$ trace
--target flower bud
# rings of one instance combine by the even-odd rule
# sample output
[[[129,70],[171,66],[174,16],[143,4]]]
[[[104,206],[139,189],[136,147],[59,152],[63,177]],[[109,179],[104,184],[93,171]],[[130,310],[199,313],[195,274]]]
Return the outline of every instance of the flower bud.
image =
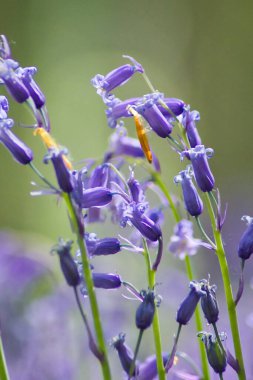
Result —
[[[225,371],[227,364],[227,359],[225,351],[220,345],[216,339],[211,333],[202,332],[198,334],[198,335],[204,343],[205,345],[208,361],[210,365],[214,370],[217,373],[221,374]]]
[[[177,312],[176,320],[179,324],[184,325],[186,325],[190,320],[196,308],[201,296],[203,293],[201,290],[201,284],[195,281],[191,281],[189,286],[191,290],[187,296],[183,301],[180,306]]]
[[[17,68],[16,72],[23,83],[27,89],[30,95],[33,100],[36,107],[38,109],[42,108],[45,104],[46,101],[45,96],[35,81],[34,82],[33,76],[37,71],[38,70],[34,67],[29,67],[25,68]]]
[[[133,211],[132,216],[133,217],[129,218],[134,227],[140,232],[143,236],[152,241],[157,241],[161,238],[162,234],[160,227],[156,224],[148,217],[140,212],[136,206]]]
[[[151,326],[154,317],[155,311],[155,303],[154,299],[155,299],[154,293],[152,290],[148,290],[148,291],[144,293],[144,298],[142,302],[139,306],[136,311],[136,315],[135,319],[137,328],[144,330]]]
[[[215,180],[209,166],[208,162],[208,158],[212,157],[213,153],[213,150],[209,148],[207,149],[202,145],[197,145],[195,147],[181,153],[182,158],[185,156],[191,160],[193,170],[198,187],[204,192],[211,192],[214,187]]]
[[[29,92],[26,87],[23,83],[21,79],[19,79],[18,75],[14,72],[13,68],[17,66],[16,62],[12,60],[6,60],[4,61],[0,61],[0,78],[3,82],[5,85],[7,90],[18,103],[22,103],[24,102],[30,97]]]
[[[174,179],[175,184],[176,183],[180,183],[182,187],[183,196],[185,207],[188,213],[192,216],[199,216],[203,211],[203,203],[192,181],[191,176],[191,171],[190,166],[185,170],[181,171]]]
[[[92,250],[92,256],[97,256],[106,255],[115,254],[121,251],[121,246],[120,241],[116,238],[104,238],[102,239],[97,239],[95,243],[95,246]]]
[[[197,145],[201,145],[202,143],[196,126],[196,122],[200,120],[200,116],[198,111],[192,111],[191,112],[189,108],[186,108],[184,112],[183,117],[182,123],[186,131],[187,136],[191,147],[193,148]]]
[[[204,293],[201,297],[201,306],[204,314],[209,324],[213,324],[217,322],[218,321],[219,311],[218,305],[216,297],[216,287],[217,286],[213,285],[210,286],[207,280],[202,280],[201,282],[202,284],[201,289]]]
[[[238,253],[239,257],[243,260],[245,260],[249,259],[249,258],[253,252],[253,218],[252,218],[248,216],[243,216],[242,219],[248,223],[248,226],[246,230],[243,234],[240,240],[238,248]]]
[[[65,278],[65,279],[69,286],[74,287],[78,286],[80,282],[80,277],[77,266],[71,254],[71,247],[73,243],[72,241],[63,242],[65,241],[63,239],[59,239],[59,244],[54,247],[53,248],[51,252],[55,252],[59,255],[61,269]]]

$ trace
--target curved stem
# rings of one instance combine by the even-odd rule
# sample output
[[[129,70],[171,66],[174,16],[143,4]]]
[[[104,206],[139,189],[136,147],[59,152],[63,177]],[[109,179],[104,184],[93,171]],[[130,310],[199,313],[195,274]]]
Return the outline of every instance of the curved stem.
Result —
[[[235,355],[239,365],[238,378],[241,380],[246,380],[246,376],[244,366],[240,337],[237,319],[236,306],[234,301],[229,272],[228,265],[222,239],[221,233],[216,227],[216,221],[215,216],[212,205],[211,196],[208,192],[206,195],[206,202],[212,226],[213,230],[214,237],[217,247],[216,251],[219,262],[221,272],[222,276],[227,306],[230,323],[231,331],[234,345]]]
[[[5,358],[3,346],[2,342],[2,338],[0,336],[0,379],[3,380],[9,380],[9,377],[8,370]]]
[[[52,185],[50,181],[47,180],[44,176],[31,161],[29,164],[29,165],[31,168],[40,179],[52,189],[56,191],[57,193],[61,193],[59,189],[58,189],[53,185]]]
[[[177,348],[179,338],[182,327],[181,323],[180,325],[179,323],[177,333],[175,337],[174,344],[169,357],[168,361],[165,366],[165,370],[167,371],[172,367],[174,360]]]
[[[156,352],[157,368],[159,380],[166,380],[165,368],[164,367],[162,353],[161,335],[160,330],[159,318],[158,314],[157,305],[156,307],[152,325],[153,329],[153,333]],[[144,255],[146,263],[147,272],[149,287],[150,289],[154,289],[156,277],[156,273],[152,268],[148,247],[145,239],[143,239],[144,253]]]
[[[90,266],[88,258],[87,250],[85,245],[84,240],[79,231],[78,218],[70,195],[66,193],[62,193],[64,198],[69,212],[70,217],[72,221],[77,238],[77,242],[80,250],[82,259],[83,273],[85,280],[92,314],[97,341],[97,345],[101,355],[102,355],[102,359],[100,361],[102,367],[103,379],[106,380],[111,380],[110,368],[108,360],[106,347],[98,306],[92,278]]]
[[[139,332],[139,333],[135,349],[134,353],[134,357],[132,361],[131,366],[129,371],[129,375],[128,380],[130,380],[134,371],[136,359],[137,359],[138,354],[141,342],[144,330],[142,328]]]
[[[199,229],[203,236],[216,251],[216,247],[212,240],[209,238],[204,229],[202,225],[198,216],[196,217],[195,218],[196,222]]]
[[[163,182],[159,173],[152,172],[152,174],[154,181],[157,185],[163,192],[170,206],[173,215],[176,222],[177,223],[182,219],[164,182]],[[202,369],[203,375],[203,379],[210,380],[210,372],[208,362],[204,345],[199,341],[199,348],[201,359]],[[202,331],[203,327],[200,310],[199,305],[196,308],[194,316],[195,316],[195,323],[197,332]],[[190,258],[187,254],[185,257],[185,264],[186,268],[187,276],[190,281],[194,280],[194,277]]]

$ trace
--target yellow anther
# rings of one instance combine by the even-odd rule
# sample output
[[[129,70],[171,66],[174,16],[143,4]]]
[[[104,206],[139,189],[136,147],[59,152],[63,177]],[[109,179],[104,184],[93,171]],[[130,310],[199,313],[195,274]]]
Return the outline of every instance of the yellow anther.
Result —
[[[129,106],[128,106],[127,110],[132,113],[135,122],[137,135],[138,138],[141,146],[146,158],[150,164],[151,162],[152,164],[152,159],[153,159],[151,150],[149,144],[147,136],[145,129],[145,126],[143,120],[141,116],[133,107]]]

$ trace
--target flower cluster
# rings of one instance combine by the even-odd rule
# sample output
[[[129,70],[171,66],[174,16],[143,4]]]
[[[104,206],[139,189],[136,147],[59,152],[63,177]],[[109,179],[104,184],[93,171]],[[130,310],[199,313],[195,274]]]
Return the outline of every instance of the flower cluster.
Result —
[[[7,39],[3,34],[0,38],[0,82],[16,102],[28,104],[34,118],[34,135],[41,137],[47,151],[42,162],[52,165],[55,175],[54,185],[32,164],[33,152],[11,130],[15,122],[8,118],[8,99],[0,95],[0,140],[19,163],[29,165],[47,187],[31,194],[35,195],[52,194],[63,199],[67,208],[72,230],[76,237],[76,247],[72,241],[61,238],[52,249],[59,257],[60,267],[67,284],[73,289],[78,308],[85,326],[89,348],[101,365],[104,380],[112,378],[95,289],[110,290],[124,287],[139,302],[135,316],[137,340],[134,352],[125,344],[125,333],[119,333],[112,341],[112,345],[117,351],[123,371],[129,379],[154,379],[165,380],[168,371],[174,374],[176,379],[210,379],[208,362],[221,379],[229,363],[240,380],[246,380],[236,316],[236,305],[242,293],[242,278],[237,299],[233,297],[224,247],[222,241],[221,231],[224,218],[221,214],[221,201],[209,163],[214,150],[203,145],[197,127],[200,117],[199,112],[191,109],[183,100],[155,91],[141,64],[131,57],[125,56],[130,62],[113,70],[105,75],[97,74],[91,81],[106,108],[107,125],[114,129],[103,159],[87,159],[84,168],[75,167],[68,155],[67,149],[60,146],[51,135],[45,96],[33,78],[37,71],[35,67],[22,68],[18,62],[13,60]],[[176,258],[185,261],[191,290],[179,306],[176,315],[178,329],[173,346],[168,353],[162,351],[158,311],[162,298],[157,292],[157,274],[163,262],[164,240],[168,238],[163,219],[165,212],[175,220],[174,233],[170,238],[168,249]],[[235,353],[235,358],[224,349],[222,336],[217,327],[219,312],[215,285],[209,285],[210,278],[198,281],[194,280],[191,258],[201,246],[216,252],[222,273]],[[174,182],[182,186],[182,201],[171,196],[161,177],[161,166],[156,155],[150,147],[149,138],[153,131],[156,138],[166,139],[181,160],[188,159],[188,164],[174,178]],[[147,280],[141,290],[117,273],[96,272],[96,262],[105,257],[125,254],[127,250],[142,256],[146,266]],[[204,344],[200,341],[199,348],[202,360],[200,371],[195,366],[189,370],[179,371],[175,365],[179,356],[177,349],[182,328],[187,325],[195,313],[197,332]],[[128,82],[135,75],[143,76],[150,88],[149,93],[123,100],[115,96],[114,90]],[[248,216],[249,226],[239,242],[238,254],[243,263],[253,254],[252,221]],[[140,363],[138,355],[143,335],[152,325],[156,352]],[[119,235],[98,237],[94,230],[97,223],[103,223],[109,220],[117,227],[124,229],[124,236]],[[209,237],[200,220],[203,213],[209,214],[214,238]],[[90,302],[94,331],[91,325],[91,317],[85,312],[81,295]],[[124,123],[126,119],[136,127],[136,136],[129,136]],[[203,310],[204,321],[213,328],[213,333],[205,332],[198,306]],[[142,179],[137,178],[137,165],[146,173]],[[194,221],[203,239],[194,237]],[[158,203],[149,200],[149,191],[155,194]]]

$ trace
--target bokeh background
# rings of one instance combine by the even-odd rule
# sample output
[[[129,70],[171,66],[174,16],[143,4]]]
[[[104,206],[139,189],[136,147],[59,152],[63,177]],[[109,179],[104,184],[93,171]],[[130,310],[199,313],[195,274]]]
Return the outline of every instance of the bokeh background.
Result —
[[[224,238],[235,288],[239,273],[239,264],[236,258],[236,247],[245,225],[240,220],[242,215],[253,215],[252,198],[253,193],[252,150],[253,130],[252,120],[253,62],[253,2],[249,0],[239,2],[235,0],[211,1],[196,0],[126,1],[88,1],[11,0],[1,3],[1,33],[8,36],[15,58],[24,66],[38,66],[37,79],[46,96],[53,134],[59,142],[68,147],[75,162],[88,157],[102,157],[111,131],[106,124],[103,104],[90,84],[90,79],[97,73],[103,74],[124,63],[123,54],[131,55],[141,62],[156,88],[170,96],[181,98],[202,114],[199,129],[205,144],[216,151],[211,163],[224,204],[228,203],[227,219],[224,229]],[[47,197],[31,198],[29,194],[34,176],[30,169],[18,166],[2,147],[0,168],[1,188],[0,228],[3,232],[3,247],[9,253],[8,239],[17,243],[16,255],[25,253],[48,271],[49,280],[41,281],[32,294],[18,311],[26,320],[34,314],[40,328],[42,322],[35,312],[34,302],[45,302],[45,297],[55,297],[63,292],[65,312],[71,314],[66,323],[50,313],[56,304],[51,298],[42,313],[49,324],[46,329],[56,325],[59,330],[54,330],[55,337],[61,339],[65,330],[68,335],[66,350],[62,349],[64,343],[57,345],[40,366],[45,369],[54,355],[69,362],[69,368],[62,374],[44,374],[41,378],[50,380],[62,379],[99,378],[100,374],[85,344],[85,335],[69,290],[65,285],[58,270],[57,259],[49,255],[50,248],[60,236],[71,237],[66,212],[62,204],[56,205],[55,199]],[[176,326],[173,320],[176,308],[188,289],[183,265],[166,253],[160,273],[161,284],[159,290],[165,299],[161,309],[164,346],[170,347]],[[121,293],[100,294],[107,338],[121,331],[127,331],[129,344],[135,346],[136,334],[133,325],[136,303],[122,299]],[[252,264],[250,260],[246,267],[246,282],[249,290],[240,304],[239,313],[249,377],[252,376],[252,364],[246,354],[252,350],[252,331],[253,291],[250,287]],[[100,269],[117,271],[140,287],[146,287],[145,272],[141,259],[127,254],[97,264]],[[182,167],[176,154],[168,150],[168,146],[153,134],[150,141],[161,162],[163,176],[166,182],[174,191],[173,178]],[[222,288],[216,258],[203,250],[193,260],[197,278],[206,277],[209,272],[218,286],[220,303],[223,303]],[[148,93],[147,86],[140,76],[136,76],[116,93],[122,99]],[[20,380],[23,366],[15,365],[20,352],[11,338],[16,322],[11,324],[7,318],[9,326],[4,335],[9,342],[9,359],[14,371],[19,371],[16,379]],[[36,151],[36,163],[40,168],[44,151],[39,140],[26,129],[18,128],[17,133]],[[11,116],[19,123],[32,123],[25,109],[11,102]],[[190,352],[196,343],[194,328],[192,323],[182,340],[182,350]],[[40,355],[44,356],[55,341],[49,333],[41,344]],[[17,297],[2,297],[5,312],[10,314]],[[114,232],[108,221],[106,225],[93,227],[101,236]],[[117,379],[121,376],[115,353],[110,352]],[[172,221],[168,220],[164,228],[167,241],[173,229]],[[220,328],[227,329],[227,319],[224,311]],[[142,359],[151,352],[145,344],[141,354]],[[38,379],[31,370],[23,379]],[[134,125],[128,122],[129,133],[134,135]],[[13,287],[13,273],[5,280]],[[42,169],[50,177],[50,169]]]

